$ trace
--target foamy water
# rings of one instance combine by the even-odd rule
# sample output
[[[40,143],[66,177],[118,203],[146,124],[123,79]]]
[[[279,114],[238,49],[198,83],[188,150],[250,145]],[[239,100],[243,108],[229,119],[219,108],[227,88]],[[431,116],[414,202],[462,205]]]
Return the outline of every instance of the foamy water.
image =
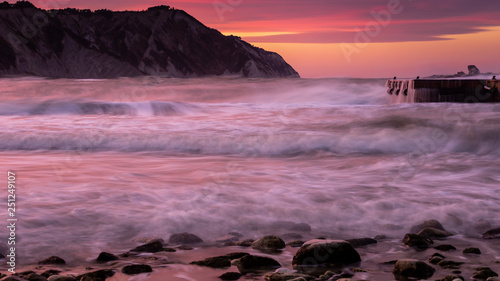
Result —
[[[500,226],[500,176],[500,104],[388,104],[383,80],[357,79],[325,79],[269,80],[228,78],[183,80],[150,78],[106,80],[52,80],[19,78],[0,80],[2,99],[0,103],[0,166],[4,174],[9,170],[15,171],[18,178],[19,254],[21,263],[28,264],[51,255],[63,256],[68,261],[90,260],[103,250],[117,253],[128,250],[144,237],[160,237],[166,239],[175,232],[192,232],[209,241],[233,231],[244,233],[248,237],[295,232],[283,222],[306,223],[312,227],[309,237],[352,238],[384,234],[400,239],[411,225],[430,218],[439,219],[446,228],[462,237],[479,237],[480,230],[473,226],[479,223]]]

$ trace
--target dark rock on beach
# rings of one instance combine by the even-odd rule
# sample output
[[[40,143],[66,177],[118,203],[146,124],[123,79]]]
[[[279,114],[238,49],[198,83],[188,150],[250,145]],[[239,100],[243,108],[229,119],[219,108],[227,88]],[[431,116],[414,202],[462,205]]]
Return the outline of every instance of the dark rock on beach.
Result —
[[[99,270],[83,274],[80,275],[75,277],[77,281],[78,280],[82,280],[95,281],[104,280],[107,278],[111,277],[116,273],[112,270],[108,269],[103,269],[105,270]]]
[[[498,228],[492,229],[486,232],[482,235],[484,239],[496,239],[500,238],[500,227]]]
[[[346,240],[348,242],[355,248],[366,246],[372,244],[377,244],[377,240],[369,238],[360,238],[356,239],[352,239]]]
[[[433,267],[421,261],[413,259],[402,259],[398,260],[394,266],[393,273],[396,277],[402,276],[403,277],[409,277],[425,279],[430,278],[434,274],[435,270]]]
[[[48,258],[38,262],[38,264],[43,265],[62,265],[66,264],[65,260],[59,257],[55,256],[52,256]]]
[[[427,228],[425,228],[418,232],[418,236],[419,235],[423,237],[434,238],[445,238],[451,236],[453,236],[453,234],[447,231],[435,228],[429,227]]]
[[[305,281],[310,281],[315,279],[314,277],[309,275],[297,273],[290,273],[272,272],[274,273],[269,273],[264,276],[265,280],[268,281],[286,281],[290,280]]]
[[[77,279],[71,276],[52,275],[46,280],[51,281],[77,281]]]
[[[434,247],[434,249],[442,251],[446,251],[457,250],[455,246],[447,244],[442,244],[444,245],[439,245]]]
[[[26,271],[28,272],[23,272],[15,274],[14,275],[18,276],[26,280],[31,281],[47,281],[47,278],[32,271]]]
[[[227,256],[221,256],[217,257],[213,257],[198,261],[194,261],[189,264],[208,267],[213,268],[223,268],[230,267],[231,265],[231,259]]]
[[[292,264],[295,268],[299,268],[315,266],[339,267],[360,262],[361,260],[360,256],[357,251],[353,248],[351,244],[345,241],[337,240],[321,240],[315,239],[307,242],[299,249],[293,258]],[[317,258],[321,256],[321,259]]]
[[[116,255],[109,253],[105,252],[101,252],[97,258],[96,261],[98,263],[105,263],[111,261],[117,260],[119,259]]]
[[[448,275],[440,279],[436,280],[437,281],[454,281],[458,279],[459,280],[465,281],[463,280],[465,280],[462,276],[458,275]]]
[[[173,244],[194,244],[203,243],[203,240],[199,237],[193,234],[188,233],[184,232],[185,233],[179,233],[171,235],[169,239],[168,243]]]
[[[18,276],[12,275],[7,277],[6,277],[1,280],[4,281],[29,281],[25,279]]]
[[[233,243],[231,243],[231,246],[249,247],[251,247],[253,243],[256,240],[251,239],[247,239],[245,240]]]
[[[233,235],[230,234],[223,236],[216,239],[215,242],[218,243],[227,244],[225,243],[238,242],[240,237]]]
[[[223,280],[236,280],[240,279],[243,275],[241,273],[235,272],[228,272],[223,274],[222,275],[218,277]]]
[[[272,235],[268,235],[261,238],[252,243],[252,248],[255,249],[263,251],[277,251],[286,247],[285,243],[280,237]]]
[[[430,220],[424,221],[423,222],[417,225],[412,226],[410,230],[410,232],[416,234],[426,228],[433,228],[441,230],[445,230],[441,223],[438,221],[434,219]]]
[[[151,267],[151,266],[144,264],[134,264],[132,265],[128,265],[123,267],[122,269],[122,273],[129,275],[134,275],[144,273],[148,273],[153,271]]]
[[[464,264],[464,262],[459,262],[448,260],[442,260],[437,264],[443,268],[450,269],[457,269],[461,266],[460,265]]]
[[[293,248],[297,248],[302,246],[305,242],[300,240],[294,240],[292,241],[291,241],[287,243],[286,244],[286,245],[291,247]]]
[[[159,241],[154,241],[143,245],[141,245],[131,250],[131,252],[147,252],[154,253],[159,252],[163,250],[163,244]]]
[[[433,264],[437,264],[445,259],[443,258],[438,256],[434,256],[430,258],[429,257],[429,262]]]
[[[472,277],[477,279],[481,279],[485,280],[489,278],[490,277],[497,277],[498,275],[497,273],[492,270],[488,267],[481,267],[475,269],[477,270]]]
[[[47,278],[51,277],[49,276],[58,275],[60,272],[61,274],[61,271],[52,269],[51,269],[44,271],[45,272],[41,273],[41,275]]]
[[[481,254],[481,250],[479,248],[475,248],[471,247],[472,248],[467,248],[462,251],[462,253],[467,254],[475,254],[479,255]]]
[[[254,272],[272,271],[276,269],[281,267],[281,264],[275,260],[271,258],[251,255],[243,256],[239,261],[237,265],[239,271],[243,274]]]
[[[433,245],[433,241],[430,238],[421,236],[417,234],[413,234],[409,233],[404,236],[404,237],[402,241],[404,245],[421,249],[425,249],[428,248]]]
[[[26,279],[29,281],[47,281],[47,278],[44,277],[35,273],[32,273],[24,277]]]
[[[235,253],[230,253],[226,255],[225,256],[231,260],[238,259],[251,254],[243,252],[237,252]]]

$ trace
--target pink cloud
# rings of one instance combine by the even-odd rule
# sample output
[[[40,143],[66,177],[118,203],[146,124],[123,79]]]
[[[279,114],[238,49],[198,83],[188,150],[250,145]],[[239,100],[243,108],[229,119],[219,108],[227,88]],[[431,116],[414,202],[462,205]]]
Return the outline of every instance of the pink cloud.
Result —
[[[445,35],[471,33],[486,27],[500,25],[500,11],[497,0],[485,0],[478,2],[467,0],[421,0],[417,1],[403,0],[307,0],[190,0],[186,1],[136,0],[105,1],[97,0],[33,0],[34,4],[41,7],[62,3],[61,8],[69,7],[97,9],[105,8],[115,10],[140,10],[157,5],[169,5],[186,11],[208,26],[218,29],[222,32],[242,33],[255,32],[293,32],[297,33],[260,37],[248,37],[244,39],[256,42],[289,42],[322,43],[352,42],[357,29],[364,29],[367,24],[374,21],[373,13],[387,10],[390,3],[397,4],[403,9],[400,13],[392,14],[389,24],[383,27],[379,34],[371,38],[373,42],[431,41]]]

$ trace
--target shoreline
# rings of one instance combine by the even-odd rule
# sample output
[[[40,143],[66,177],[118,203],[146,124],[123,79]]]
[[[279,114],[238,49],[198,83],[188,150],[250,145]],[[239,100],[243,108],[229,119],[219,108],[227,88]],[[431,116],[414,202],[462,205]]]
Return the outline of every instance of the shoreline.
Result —
[[[71,277],[81,277],[80,279],[56,277],[49,277],[48,281],[93,280],[105,280],[94,276],[83,279],[82,274],[108,271],[107,281],[132,280],[224,280],[219,277],[228,272],[246,274],[235,280],[293,280],[286,277],[298,268],[292,264],[301,243],[316,237],[310,232],[303,231],[298,233],[282,236],[287,244],[284,248],[276,250],[263,249],[243,235],[236,233],[229,234],[215,241],[201,242],[193,234],[182,233],[182,237],[175,241],[170,237],[168,243],[159,238],[150,240],[125,253],[109,253],[119,259],[100,263],[95,262],[97,257],[90,258],[83,264],[33,264],[16,268],[16,276],[23,276],[30,281],[42,281],[47,279],[40,275],[47,275],[48,270],[58,270],[60,276]],[[493,273],[500,273],[500,239],[486,239],[482,237],[472,237],[461,234],[455,234],[448,237],[431,237],[433,243],[422,248],[420,244],[402,243],[403,237],[395,237],[377,236],[375,240],[370,238],[349,240],[361,258],[361,263],[350,264],[330,270],[340,275],[310,275],[310,280],[338,280],[338,277],[347,276],[349,280],[368,280],[372,281],[405,280],[392,274],[397,260],[412,259],[424,262],[436,271],[428,278],[418,278],[426,280],[456,280],[454,279],[444,279],[448,276],[461,276],[466,280],[487,280],[473,277],[479,273],[481,268],[490,268]],[[280,266],[253,273],[242,272],[238,265],[238,258],[241,258],[241,253],[270,258],[278,262]],[[218,265],[214,268],[190,263],[216,257],[224,257],[231,256],[231,264]],[[123,273],[124,268],[133,264],[150,266],[152,271],[136,275]],[[335,237],[328,236],[315,241],[334,241]],[[478,253],[462,253],[469,248],[479,249]],[[444,232],[432,230],[431,236],[441,236]],[[497,231],[489,238],[499,238]],[[29,277],[25,273],[31,271],[36,274]],[[430,235],[419,232],[420,238]],[[59,263],[53,257],[50,262]],[[1,280],[24,280],[4,278]],[[0,270],[4,275],[7,269]],[[281,273],[269,274],[276,271]]]

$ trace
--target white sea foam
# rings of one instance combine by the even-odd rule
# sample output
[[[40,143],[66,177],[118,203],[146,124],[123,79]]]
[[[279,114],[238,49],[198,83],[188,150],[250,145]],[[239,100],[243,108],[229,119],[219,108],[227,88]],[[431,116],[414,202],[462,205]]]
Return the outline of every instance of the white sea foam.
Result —
[[[309,223],[313,232],[302,234],[307,238],[322,236],[343,239],[384,234],[399,240],[414,223],[433,218],[440,220],[446,228],[462,237],[479,237],[482,228],[474,225],[499,226],[499,175],[500,106],[493,104],[388,104],[382,80],[331,79],[271,80],[225,78],[184,80],[168,79],[151,80],[125,79],[96,81],[48,80],[0,80],[4,95],[0,108],[0,169],[17,171],[20,180],[19,201],[21,254],[26,264],[51,255],[59,255],[69,261],[95,257],[101,251],[119,253],[129,250],[140,237],[160,237],[166,239],[173,233],[188,231],[199,235],[206,240],[212,240],[231,231],[238,231],[253,239],[262,235],[296,232],[293,223]]]

